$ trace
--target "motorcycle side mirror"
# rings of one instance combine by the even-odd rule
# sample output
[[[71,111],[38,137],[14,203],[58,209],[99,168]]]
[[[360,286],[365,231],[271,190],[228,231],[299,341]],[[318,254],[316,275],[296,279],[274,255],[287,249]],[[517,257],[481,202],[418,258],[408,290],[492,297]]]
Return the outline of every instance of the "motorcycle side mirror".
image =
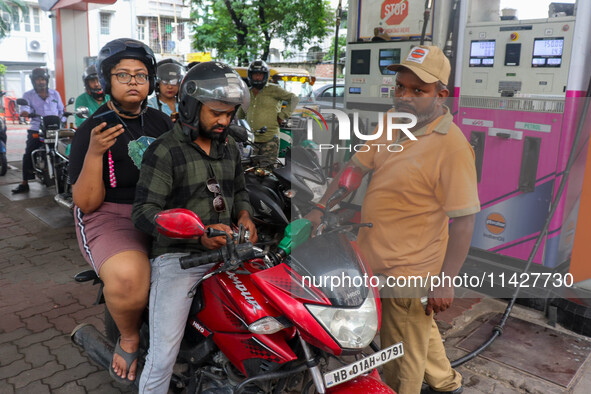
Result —
[[[87,119],[90,115],[89,109],[86,107],[83,106],[81,107],[76,108],[75,112],[76,116],[77,116],[83,119]]]
[[[75,98],[74,97],[70,97],[67,103],[67,105],[70,105],[74,103],[75,102]]]
[[[243,143],[247,141],[248,141],[248,133],[247,129],[239,125],[235,124],[232,124],[228,126],[229,134],[230,135],[237,141],[235,142]]]
[[[155,215],[155,221],[157,226],[158,232],[169,238],[188,239],[202,236],[205,232],[205,227],[198,215],[191,211],[183,208],[176,208],[162,211]]]
[[[358,167],[354,166],[349,166],[344,169],[339,179],[339,189],[344,188],[348,192],[358,189],[361,184],[363,178],[363,174],[362,170]]]
[[[338,184],[339,188],[328,200],[326,204],[327,207],[332,207],[334,201],[338,201],[346,195],[346,194],[359,188],[364,174],[360,168],[355,166],[347,166],[343,171],[339,179],[339,183]]]
[[[17,104],[20,105],[29,106],[29,104],[27,100],[23,98],[18,98],[16,101]]]

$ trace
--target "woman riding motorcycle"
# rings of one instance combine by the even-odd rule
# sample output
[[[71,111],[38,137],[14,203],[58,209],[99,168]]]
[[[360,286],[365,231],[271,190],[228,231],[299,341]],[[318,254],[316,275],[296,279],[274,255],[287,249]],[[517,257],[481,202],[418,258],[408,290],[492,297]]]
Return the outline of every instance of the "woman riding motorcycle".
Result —
[[[150,265],[147,255],[150,238],[135,228],[131,220],[131,210],[143,152],[152,141],[173,126],[169,118],[160,111],[147,107],[147,97],[154,89],[156,69],[156,61],[151,49],[139,41],[124,38],[111,41],[99,51],[97,69],[101,84],[112,99],[102,106],[77,130],[72,145],[69,170],[75,207],[75,217],[77,236],[82,254],[104,282],[104,296],[107,307],[121,334],[117,343],[110,368],[110,375],[121,384],[130,384],[135,380],[138,354],[140,317],[147,303],[150,280]]]
[[[155,89],[155,95],[148,100],[148,106],[157,109],[170,116],[175,122],[178,115],[178,95],[180,83],[186,72],[184,67],[179,63],[172,59],[165,59],[157,63],[157,69]]]

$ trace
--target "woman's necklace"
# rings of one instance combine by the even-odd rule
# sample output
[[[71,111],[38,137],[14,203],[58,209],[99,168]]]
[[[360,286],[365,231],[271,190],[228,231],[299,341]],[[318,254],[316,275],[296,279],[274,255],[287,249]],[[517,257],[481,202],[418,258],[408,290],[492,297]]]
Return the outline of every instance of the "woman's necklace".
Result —
[[[141,134],[140,137],[136,137],[123,119],[122,116],[128,119],[135,119],[140,116],[141,129],[143,129],[144,122],[143,121],[143,115],[146,109],[145,107],[138,115],[134,116],[128,116],[120,114],[113,102],[109,101],[107,104],[110,109],[114,110],[116,114],[124,128],[124,130],[128,132],[131,137],[131,142],[140,138],[145,135],[140,131]],[[108,154],[109,180],[110,187],[115,189],[117,185],[117,181],[115,173],[115,167],[111,149],[109,149]]]

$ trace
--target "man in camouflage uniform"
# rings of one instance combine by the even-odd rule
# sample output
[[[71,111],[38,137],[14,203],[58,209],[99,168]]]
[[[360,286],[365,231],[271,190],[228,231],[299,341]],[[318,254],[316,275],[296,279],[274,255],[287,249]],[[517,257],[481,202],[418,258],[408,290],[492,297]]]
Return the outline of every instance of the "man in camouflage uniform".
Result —
[[[251,127],[255,132],[255,145],[258,149],[255,153],[263,156],[273,163],[277,160],[279,149],[279,128],[281,124],[289,118],[296,107],[299,101],[298,97],[275,84],[268,82],[270,72],[266,63],[260,59],[252,62],[248,69],[248,79],[251,86],[250,91],[250,105],[247,112],[242,109],[238,112],[238,118],[244,118],[245,117]],[[287,102],[286,106],[282,108],[284,102]],[[264,128],[264,132],[256,132]]]

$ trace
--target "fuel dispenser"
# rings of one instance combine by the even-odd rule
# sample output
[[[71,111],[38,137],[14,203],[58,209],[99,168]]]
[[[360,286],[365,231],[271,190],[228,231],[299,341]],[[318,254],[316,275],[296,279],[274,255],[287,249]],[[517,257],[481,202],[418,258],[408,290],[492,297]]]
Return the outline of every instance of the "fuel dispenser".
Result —
[[[443,49],[446,43],[451,43],[450,36],[455,14],[454,7],[460,1],[452,0],[426,1],[422,0],[383,0],[379,1],[359,0],[349,0],[348,17],[344,105],[347,112],[359,114],[360,129],[368,133],[373,131],[378,121],[378,113],[387,111],[392,108],[395,84],[395,72],[388,70],[387,66],[397,63],[409,52],[412,46],[418,45],[423,38],[425,45],[436,45]],[[428,10],[428,18],[424,17]]]
[[[579,0],[576,4],[563,4],[560,13],[553,12],[554,4],[550,6],[548,19],[520,20],[512,16],[501,18],[499,8],[485,14],[481,11],[499,3],[486,0],[461,1],[458,51],[455,72],[456,121],[475,149],[479,194],[482,210],[477,217],[471,246],[494,261],[502,261],[509,257],[526,260],[547,218],[550,205],[556,193],[571,155],[575,155],[566,188],[557,202],[558,206],[542,245],[533,261],[549,269],[566,269],[571,255],[581,199],[591,119],[582,110],[591,75],[591,2]],[[582,130],[581,144],[571,149],[577,130]]]

